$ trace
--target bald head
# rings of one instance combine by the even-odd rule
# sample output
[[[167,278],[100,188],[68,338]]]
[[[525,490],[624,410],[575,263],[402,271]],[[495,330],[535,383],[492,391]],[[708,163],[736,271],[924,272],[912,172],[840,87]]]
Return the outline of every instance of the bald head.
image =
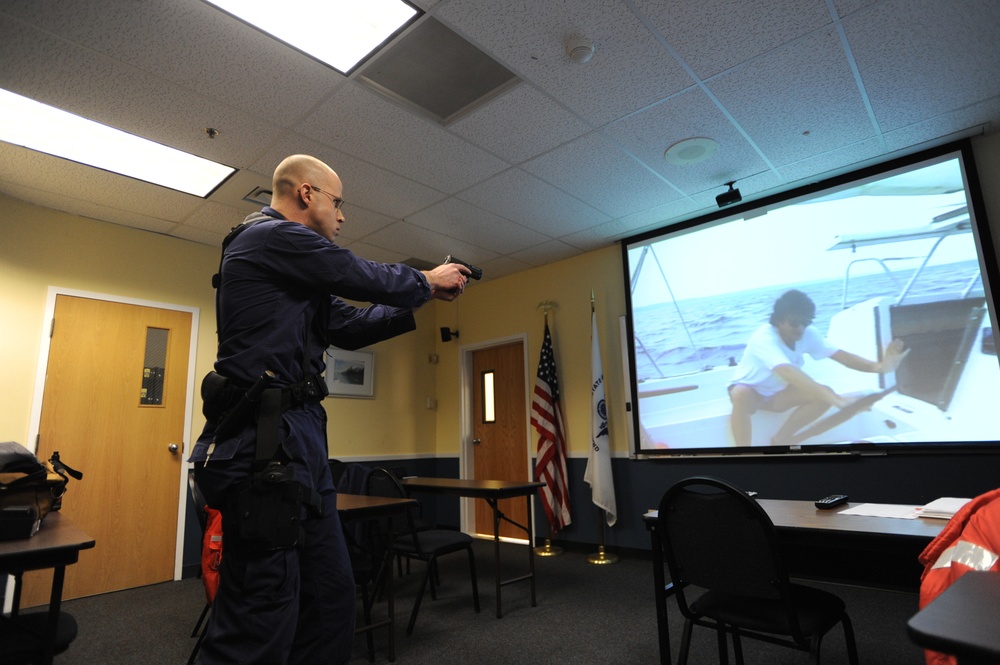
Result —
[[[344,221],[343,215],[333,202],[342,200],[343,187],[339,177],[327,164],[312,156],[299,154],[286,157],[276,168],[273,176],[271,206],[288,220],[301,223],[315,230],[325,237],[332,240],[339,232],[340,223]]]
[[[336,178],[335,172],[327,165],[315,157],[300,154],[287,157],[278,165],[273,175],[273,197],[277,199],[291,199],[295,197],[295,189],[304,182],[314,183],[320,186],[331,177]]]

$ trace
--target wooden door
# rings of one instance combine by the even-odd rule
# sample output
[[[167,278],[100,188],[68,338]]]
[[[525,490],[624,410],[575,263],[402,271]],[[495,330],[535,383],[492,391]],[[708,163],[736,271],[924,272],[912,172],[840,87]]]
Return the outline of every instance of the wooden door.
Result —
[[[38,458],[47,460],[55,450],[64,462],[84,473],[83,479],[70,481],[61,512],[97,541],[95,548],[81,553],[80,562],[67,568],[64,597],[68,599],[173,580],[183,445],[192,313],[71,296],[58,295],[56,301],[39,428]],[[24,607],[47,602],[50,573],[25,575]]]
[[[521,341],[510,344],[474,351],[472,357],[473,379],[473,438],[480,443],[473,445],[475,479],[530,481],[527,448],[527,416],[523,346]],[[475,532],[481,534],[493,535],[493,512],[484,500],[475,500]],[[503,513],[520,524],[527,525],[527,508],[524,498],[500,500]],[[494,422],[487,422],[484,406],[484,376],[491,371],[494,390]],[[502,521],[500,533],[502,537],[525,539],[525,533]]]

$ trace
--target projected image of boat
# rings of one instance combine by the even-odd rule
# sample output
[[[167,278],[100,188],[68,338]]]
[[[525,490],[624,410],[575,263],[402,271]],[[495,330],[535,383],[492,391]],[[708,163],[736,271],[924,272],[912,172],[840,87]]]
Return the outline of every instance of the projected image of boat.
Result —
[[[752,446],[791,445],[791,449],[864,442],[877,444],[980,441],[994,440],[997,427],[987,415],[996,408],[995,389],[1000,383],[1000,370],[993,341],[987,298],[967,205],[963,202],[941,209],[926,223],[904,226],[897,220],[882,231],[867,231],[825,237],[822,261],[836,256],[842,265],[842,278],[789,283],[677,300],[655,243],[638,248],[631,281],[634,301],[639,275],[660,275],[663,297],[660,303],[645,306],[635,318],[634,337],[641,449],[687,449],[735,446],[730,430],[728,388],[750,332],[767,321],[775,299],[789,288],[804,290],[818,306],[813,324],[834,346],[868,359],[879,360],[892,339],[901,339],[909,352],[894,373],[880,375],[849,370],[835,361],[806,358],[804,373],[854,402],[850,407],[831,410],[784,442],[772,438],[791,413],[756,412],[752,419]]]

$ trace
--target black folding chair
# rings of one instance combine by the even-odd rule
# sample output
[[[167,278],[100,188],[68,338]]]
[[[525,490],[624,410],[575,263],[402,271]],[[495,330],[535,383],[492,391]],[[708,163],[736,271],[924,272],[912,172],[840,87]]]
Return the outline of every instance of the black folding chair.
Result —
[[[773,523],[756,501],[731,484],[715,478],[694,477],[680,481],[665,492],[659,505],[658,526],[662,539],[665,558],[679,608],[685,620],[679,659],[680,665],[686,664],[694,625],[716,630],[720,663],[728,663],[726,635],[731,635],[738,665],[743,665],[742,636],[809,652],[813,663],[819,663],[821,640],[838,623],[843,625],[850,664],[857,665],[858,659],[852,626],[842,600],[834,594],[815,588],[790,582]]]
[[[418,591],[407,627],[406,634],[411,635],[426,587],[430,582],[432,599],[436,599],[436,565],[438,557],[451,553],[465,551],[468,556],[475,613],[480,612],[480,607],[472,537],[459,531],[444,529],[433,529],[417,530],[412,509],[406,511],[406,531],[394,535],[393,548],[396,554],[409,560],[422,561],[427,566]],[[378,496],[408,498],[407,493],[395,475],[383,468],[374,468],[368,478],[368,494]]]

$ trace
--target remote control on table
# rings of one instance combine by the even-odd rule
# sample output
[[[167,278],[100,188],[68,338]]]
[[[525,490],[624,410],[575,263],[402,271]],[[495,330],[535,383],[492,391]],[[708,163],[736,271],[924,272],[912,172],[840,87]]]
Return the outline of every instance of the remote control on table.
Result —
[[[848,498],[848,495],[840,494],[833,494],[816,501],[815,502],[815,506],[820,509],[830,509],[841,505],[847,502]]]

